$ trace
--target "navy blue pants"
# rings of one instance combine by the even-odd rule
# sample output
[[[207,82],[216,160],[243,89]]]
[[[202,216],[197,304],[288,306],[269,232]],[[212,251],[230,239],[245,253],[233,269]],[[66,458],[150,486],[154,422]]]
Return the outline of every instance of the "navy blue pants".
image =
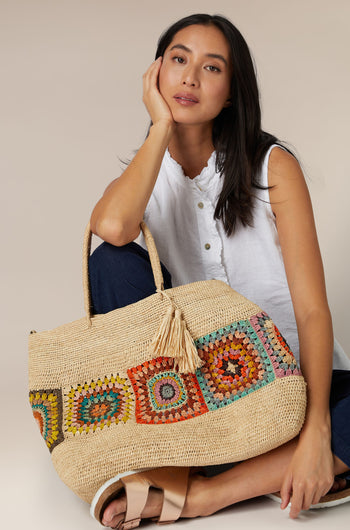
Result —
[[[102,314],[138,301],[154,293],[156,289],[149,259],[148,252],[134,242],[122,247],[116,247],[107,243],[102,243],[92,254],[89,261],[89,272],[93,310],[94,314]],[[330,406],[332,426],[332,452],[350,468],[350,371],[340,370],[333,370],[330,400]],[[210,466],[206,468],[208,474],[216,474],[229,468],[229,464],[221,466]],[[166,268],[162,265],[165,288],[171,288],[171,277]]]

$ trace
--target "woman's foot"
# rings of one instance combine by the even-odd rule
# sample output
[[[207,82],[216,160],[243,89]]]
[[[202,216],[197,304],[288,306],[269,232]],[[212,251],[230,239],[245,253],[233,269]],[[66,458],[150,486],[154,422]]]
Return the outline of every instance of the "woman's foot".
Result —
[[[109,527],[114,528],[122,518],[123,519],[126,511],[127,503],[125,492],[110,503],[105,510],[103,515],[102,524]],[[150,488],[146,505],[141,515],[142,518],[147,518],[158,517],[161,512],[163,500],[163,492],[154,488]]]
[[[208,494],[207,481],[208,479],[198,474],[194,474],[189,477],[189,483],[185,503],[180,517],[189,518],[208,515],[216,511],[214,505],[212,507],[212,496]],[[109,503],[104,512],[102,522],[105,526],[113,528],[123,519],[126,511],[127,503],[125,492]],[[158,518],[161,512],[163,503],[163,491],[154,488],[150,488],[146,504],[141,516],[142,519],[147,518]]]

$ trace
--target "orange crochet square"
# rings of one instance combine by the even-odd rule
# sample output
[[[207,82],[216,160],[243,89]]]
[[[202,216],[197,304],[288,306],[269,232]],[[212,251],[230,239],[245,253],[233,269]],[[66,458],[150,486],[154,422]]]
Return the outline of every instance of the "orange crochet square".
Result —
[[[134,390],[135,398],[135,411],[137,423],[157,424],[172,423],[193,418],[202,414],[208,411],[206,404],[195,374],[180,374],[174,368],[174,362],[172,358],[160,357],[146,362],[138,366],[128,370],[128,375],[130,379]]]

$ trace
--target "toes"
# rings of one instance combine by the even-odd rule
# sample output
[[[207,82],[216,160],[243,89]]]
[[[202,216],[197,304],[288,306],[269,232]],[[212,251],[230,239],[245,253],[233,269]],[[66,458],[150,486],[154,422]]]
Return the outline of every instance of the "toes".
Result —
[[[330,490],[330,493],[334,493],[342,490],[345,489],[346,485],[346,480],[342,478],[336,477],[334,481],[333,485]]]
[[[123,522],[125,518],[125,514],[123,513],[124,514],[115,515],[112,519],[112,520],[107,523],[107,524],[103,522],[104,526],[114,529],[118,527],[119,523]]]
[[[124,517],[126,509],[126,497],[124,496],[110,502],[110,503],[104,511],[102,520],[102,524],[111,528],[115,528],[119,521]]]
[[[337,492],[339,488],[339,484],[338,480],[334,480],[333,484],[330,490],[329,491],[330,493],[334,493]]]
[[[338,489],[341,490],[345,489],[347,484],[346,480],[347,479],[342,478],[338,479]]]

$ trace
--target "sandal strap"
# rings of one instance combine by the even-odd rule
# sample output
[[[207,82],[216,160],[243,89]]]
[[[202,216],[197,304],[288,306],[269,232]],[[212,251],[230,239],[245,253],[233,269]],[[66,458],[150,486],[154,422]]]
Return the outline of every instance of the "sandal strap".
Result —
[[[139,526],[142,512],[146,504],[150,486],[164,491],[163,504],[161,513],[157,522],[160,524],[166,524],[174,522],[181,516],[187,493],[189,472],[190,468],[186,467],[164,467],[128,474],[110,482],[103,490],[94,506],[94,517],[101,522],[105,508],[122,489],[125,489],[127,504],[125,516],[118,522],[117,529],[122,530],[131,530]]]
[[[138,527],[140,525],[141,519],[135,519],[127,522],[124,521],[120,523],[121,524],[116,527],[119,530],[131,530]]]
[[[149,490],[149,483],[143,478],[142,474],[135,474],[122,478],[123,485],[124,484],[127,502],[127,507],[123,525],[123,529],[128,530],[139,526],[141,519],[141,514],[146,504]]]
[[[127,506],[126,515],[124,521],[123,529],[135,528],[140,522],[142,512],[147,502],[148,492],[150,486],[163,490],[164,496],[162,510],[160,516],[157,520],[158,524],[167,524],[175,522],[181,515],[185,502],[188,485],[189,467],[169,467],[150,470],[143,473],[131,475],[122,479],[125,488],[127,500]],[[136,525],[134,526],[124,526],[128,523]]]
[[[120,474],[112,478],[103,484],[97,492],[91,504],[90,511],[93,518],[102,523],[103,514],[105,509],[112,500],[115,499],[124,487],[122,480],[125,476],[131,475],[135,473],[133,471]]]
[[[162,510],[157,524],[166,524],[175,522],[181,515],[185,502],[188,485],[189,468],[168,468],[169,478],[166,484],[163,485],[164,497]]]

